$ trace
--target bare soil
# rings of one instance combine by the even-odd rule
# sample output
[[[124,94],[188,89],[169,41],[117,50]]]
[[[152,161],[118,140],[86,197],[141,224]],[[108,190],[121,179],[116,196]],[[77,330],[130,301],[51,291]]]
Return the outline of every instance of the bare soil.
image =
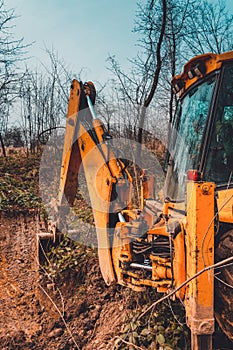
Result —
[[[119,286],[106,287],[103,281],[99,270],[97,257],[91,257],[79,266],[79,271],[64,278],[59,285],[55,285],[47,278],[43,277],[43,271],[39,273],[36,258],[36,246],[35,241],[39,226],[37,217],[32,215],[8,216],[2,214],[0,220],[0,346],[1,350],[16,349],[52,349],[84,349],[88,350],[113,349],[115,340],[114,338],[121,325],[122,317],[124,313],[121,300],[122,294],[118,292]]]

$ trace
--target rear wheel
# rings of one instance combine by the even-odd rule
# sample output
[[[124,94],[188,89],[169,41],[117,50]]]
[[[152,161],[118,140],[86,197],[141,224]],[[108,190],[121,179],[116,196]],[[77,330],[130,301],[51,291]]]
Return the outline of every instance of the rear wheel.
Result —
[[[218,323],[220,327],[230,340],[233,341],[233,265],[230,265],[215,271],[216,276],[215,283],[215,316]],[[233,256],[233,229],[223,234],[217,247],[215,253],[216,261],[220,261],[229,257]]]

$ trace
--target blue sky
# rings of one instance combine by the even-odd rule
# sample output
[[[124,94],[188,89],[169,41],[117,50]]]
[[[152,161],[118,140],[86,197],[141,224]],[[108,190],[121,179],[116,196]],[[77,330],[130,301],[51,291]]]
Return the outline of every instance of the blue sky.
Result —
[[[48,64],[48,57],[45,53],[45,46],[49,49],[53,47],[71,70],[78,73],[81,69],[85,68],[85,76],[81,79],[88,79],[102,82],[107,80],[110,76],[110,72],[106,69],[107,65],[106,59],[110,54],[116,55],[122,66],[127,68],[128,64],[127,58],[131,58],[137,53],[136,40],[136,34],[132,32],[138,0],[45,0],[5,0],[5,4],[7,8],[15,8],[15,13],[20,17],[15,20],[15,26],[14,30],[17,38],[24,37],[26,43],[36,41],[29,49],[29,55],[33,57],[26,63],[32,67],[39,66],[39,61]],[[225,0],[230,11],[233,12],[233,0]]]
[[[29,50],[29,55],[34,57],[30,60],[30,65],[35,66],[39,66],[39,61],[46,63],[47,59],[45,52],[45,46],[49,49],[53,47],[64,60],[71,70],[78,72],[83,68],[88,68],[85,71],[88,79],[99,81],[107,80],[110,74],[106,69],[107,65],[106,60],[109,54],[114,54],[120,61],[123,66],[127,66],[127,57],[131,57],[136,53],[137,49],[135,45],[136,40],[136,36],[132,31],[134,24],[137,0],[90,0],[86,1],[76,0],[49,0],[45,1],[33,0],[5,0],[5,4],[7,8],[15,8],[15,13],[20,17],[15,20],[15,32],[17,37],[24,37],[26,43],[36,41]]]

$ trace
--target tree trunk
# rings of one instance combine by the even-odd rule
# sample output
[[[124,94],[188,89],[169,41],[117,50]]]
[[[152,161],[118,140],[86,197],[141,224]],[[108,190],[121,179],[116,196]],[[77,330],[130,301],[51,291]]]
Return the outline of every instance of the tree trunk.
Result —
[[[162,64],[161,51],[162,44],[165,32],[167,15],[167,7],[166,0],[162,0],[163,17],[162,18],[161,29],[156,49],[156,59],[157,59],[153,80],[152,85],[150,90],[147,96],[144,101],[139,118],[139,125],[138,136],[137,140],[139,144],[141,144],[143,140],[143,129],[145,121],[146,114],[146,110],[149,106],[154,96],[158,83]],[[141,155],[141,149],[140,145],[138,145],[137,150],[137,157],[141,158],[140,157]],[[153,6],[153,0],[150,5]]]
[[[0,134],[0,141],[3,154],[4,157],[6,157],[6,152],[4,143],[1,133]]]

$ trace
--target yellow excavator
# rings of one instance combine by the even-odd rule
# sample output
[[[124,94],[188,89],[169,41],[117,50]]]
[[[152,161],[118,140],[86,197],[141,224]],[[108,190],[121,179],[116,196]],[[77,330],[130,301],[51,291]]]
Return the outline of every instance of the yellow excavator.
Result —
[[[112,145],[112,141],[102,122],[97,118],[94,110],[95,96],[95,88],[92,82],[82,83],[74,80],[71,86],[64,143],[58,200],[58,207],[62,208],[65,202],[72,206],[77,192],[79,169],[83,166],[94,218],[98,242],[98,251],[100,268],[106,284],[117,283],[139,291],[149,287],[183,300],[185,306],[187,323],[191,330],[191,342],[192,350],[211,350],[215,318],[228,338],[233,340],[233,211],[233,51],[221,54],[204,54],[191,59],[184,67],[183,72],[172,79],[172,87],[178,98],[178,102],[172,125],[169,132],[169,144],[164,168],[165,182],[163,194],[154,194],[155,178],[142,170],[141,183],[141,206],[135,209],[132,203],[132,178],[124,155],[117,155]]]

